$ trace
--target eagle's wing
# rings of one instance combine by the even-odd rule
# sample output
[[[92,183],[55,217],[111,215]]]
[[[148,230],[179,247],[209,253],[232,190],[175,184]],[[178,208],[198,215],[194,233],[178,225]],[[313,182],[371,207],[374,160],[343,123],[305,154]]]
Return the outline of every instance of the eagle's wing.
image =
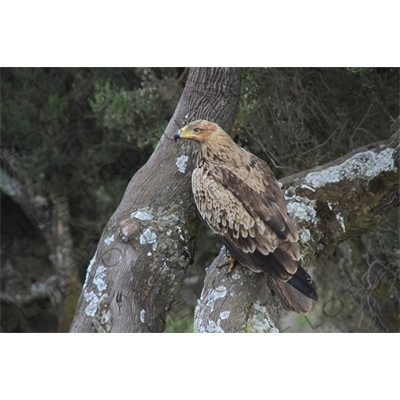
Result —
[[[192,185],[195,201],[202,219],[220,238],[237,260],[254,270],[267,272],[284,281],[290,279],[297,271],[300,252],[296,227],[286,213],[286,204],[276,179],[265,162],[253,155],[243,150],[243,163],[233,168],[217,164],[206,164],[195,169],[192,176]]]

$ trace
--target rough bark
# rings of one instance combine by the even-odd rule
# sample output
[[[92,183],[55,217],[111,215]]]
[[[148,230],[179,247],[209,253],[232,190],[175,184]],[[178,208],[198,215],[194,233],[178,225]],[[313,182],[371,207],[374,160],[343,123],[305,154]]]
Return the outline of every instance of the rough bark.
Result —
[[[188,265],[193,261],[196,234],[199,222],[192,196],[190,180],[195,158],[193,154],[196,150],[192,143],[174,143],[173,138],[174,131],[189,121],[201,118],[212,120],[228,131],[237,111],[240,87],[241,69],[215,68],[190,69],[187,83],[174,115],[154,152],[146,164],[130,181],[120,205],[105,227],[96,252],[88,268],[86,279],[70,332],[162,332],[165,327],[166,314],[173,301],[182,282]]]
[[[361,148],[341,158],[323,166],[291,176],[281,180],[288,204],[289,214],[294,218],[299,230],[304,262],[306,268],[316,256],[329,255],[339,243],[354,235],[367,232],[376,228],[399,203],[399,172],[400,132],[396,132],[389,140]],[[208,269],[202,294],[195,312],[195,332],[277,332],[282,329],[281,324],[278,303],[268,286],[268,277],[263,274],[254,274],[239,265],[231,276],[215,267],[225,256],[223,250]]]

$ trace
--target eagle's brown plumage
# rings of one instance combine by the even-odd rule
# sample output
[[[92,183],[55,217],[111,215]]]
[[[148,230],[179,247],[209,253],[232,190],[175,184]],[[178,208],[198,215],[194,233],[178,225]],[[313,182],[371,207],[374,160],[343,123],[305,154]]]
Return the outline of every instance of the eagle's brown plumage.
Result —
[[[200,148],[195,169],[192,175],[192,187],[195,201],[202,220],[221,240],[237,260],[256,272],[265,272],[271,274],[276,291],[286,309],[306,314],[312,307],[311,299],[317,300],[316,287],[307,273],[301,266],[301,259],[297,228],[288,215],[285,201],[277,181],[266,163],[254,155],[241,148],[216,124],[202,119],[190,123],[176,133],[175,138],[184,138],[196,141]]]

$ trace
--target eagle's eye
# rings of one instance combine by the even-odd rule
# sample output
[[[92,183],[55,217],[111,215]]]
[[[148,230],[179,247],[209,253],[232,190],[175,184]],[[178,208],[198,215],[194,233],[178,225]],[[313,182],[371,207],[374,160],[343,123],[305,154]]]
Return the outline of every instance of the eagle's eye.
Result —
[[[198,133],[202,130],[199,128],[195,128],[193,129],[195,133]]]

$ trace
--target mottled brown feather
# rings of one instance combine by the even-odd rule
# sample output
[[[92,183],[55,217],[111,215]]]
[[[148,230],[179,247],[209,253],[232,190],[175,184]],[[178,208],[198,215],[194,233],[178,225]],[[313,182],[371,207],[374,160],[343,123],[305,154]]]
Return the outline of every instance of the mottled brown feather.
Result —
[[[196,204],[202,219],[221,239],[237,259],[255,271],[263,271],[271,273],[284,281],[288,280],[296,272],[300,253],[297,230],[287,213],[286,203],[279,186],[272,172],[264,161],[236,145],[230,137],[215,124],[195,121],[194,125],[201,126],[202,132],[207,132],[204,138],[200,135],[196,138],[200,145],[200,151],[195,169],[192,176],[192,187]],[[277,257],[267,257],[273,252]]]

